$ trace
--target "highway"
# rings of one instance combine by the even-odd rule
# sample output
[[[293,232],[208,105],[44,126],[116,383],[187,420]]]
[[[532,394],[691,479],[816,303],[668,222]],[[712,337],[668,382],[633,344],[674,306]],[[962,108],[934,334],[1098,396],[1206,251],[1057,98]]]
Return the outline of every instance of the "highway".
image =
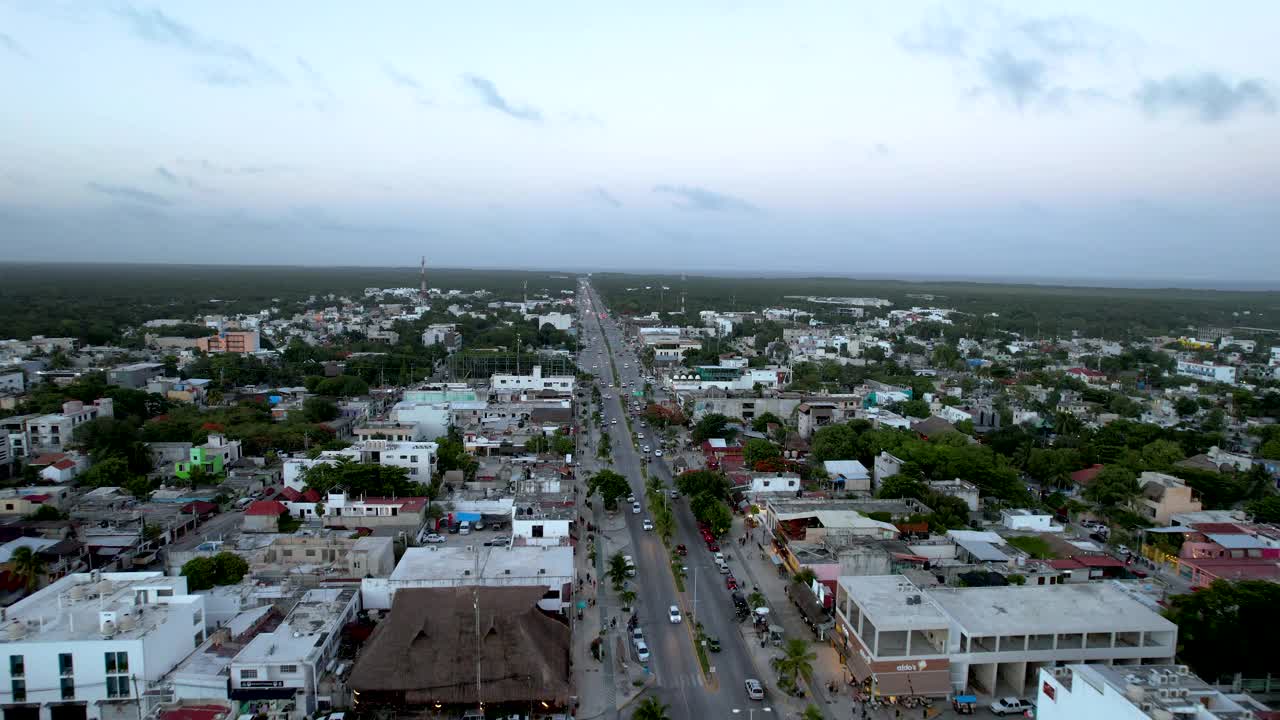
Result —
[[[625,515],[630,549],[637,565],[637,575],[630,583],[638,595],[638,616],[652,655],[647,667],[657,680],[651,693],[670,706],[672,717],[691,718],[732,717],[735,709],[745,716],[750,707],[758,712],[771,703],[748,700],[744,687],[746,678],[759,678],[766,669],[756,670],[741,636],[724,575],[719,573],[683,497],[672,502],[677,526],[671,544],[684,544],[688,549],[685,599],[678,597],[669,565],[669,555],[657,533],[643,529],[642,520],[649,517],[648,508],[634,515],[628,502],[620,501],[619,512]],[[629,383],[642,390],[644,383],[642,367],[593,289],[588,295],[594,314],[584,322],[580,366],[596,375],[600,384],[605,427],[611,438],[613,469],[626,477],[638,502],[647,506],[641,469],[645,457],[635,449],[624,418],[623,397],[630,395]],[[693,643],[691,624],[695,618],[703,623],[706,633],[721,640],[722,652],[708,654],[715,672],[712,680],[703,677]],[[671,470],[663,458],[649,463],[649,472],[672,486]],[[669,622],[668,607],[677,603],[686,617],[680,625]],[[658,441],[633,419],[633,429],[647,436],[640,444],[657,447]],[[726,538],[730,567],[738,565],[736,544]],[[610,362],[610,353],[621,377],[615,378]],[[609,346],[603,344],[602,333],[608,334]],[[742,573],[737,573],[740,582],[746,582]],[[626,619],[619,616],[619,629]],[[696,577],[696,606],[693,598]]]

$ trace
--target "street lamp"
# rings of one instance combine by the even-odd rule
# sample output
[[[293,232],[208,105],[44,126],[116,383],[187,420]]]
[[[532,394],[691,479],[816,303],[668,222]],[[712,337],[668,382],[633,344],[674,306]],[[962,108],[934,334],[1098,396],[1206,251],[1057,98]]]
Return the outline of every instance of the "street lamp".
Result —
[[[746,711],[749,713],[749,720],[753,720],[755,708],[750,708]],[[761,708],[762,713],[771,713],[772,709],[768,707]],[[738,708],[734,708],[732,711],[733,714],[740,714],[742,710]]]

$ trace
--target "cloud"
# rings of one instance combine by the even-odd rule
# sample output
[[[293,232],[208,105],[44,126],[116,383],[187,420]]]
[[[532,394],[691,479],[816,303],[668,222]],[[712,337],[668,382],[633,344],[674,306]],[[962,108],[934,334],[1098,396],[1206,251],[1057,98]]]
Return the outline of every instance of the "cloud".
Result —
[[[653,192],[674,196],[673,206],[681,210],[723,212],[758,212],[759,208],[744,200],[733,196],[694,186],[661,184],[653,187]]]
[[[494,84],[486,78],[473,74],[465,74],[463,78],[464,83],[476,94],[483,104],[492,109],[520,120],[535,123],[541,123],[543,119],[542,113],[537,109],[531,106],[519,106],[511,104],[507,99],[502,96]]]
[[[297,57],[296,61],[301,69],[309,87],[315,93],[315,97],[310,103],[316,110],[325,111],[332,109],[337,103],[337,99],[323,74],[322,74],[301,57]]]
[[[205,66],[196,68],[195,73],[196,78],[202,83],[213,87],[230,88],[244,87],[256,84],[256,80],[248,74],[224,67]]]
[[[1043,62],[1033,59],[1016,57],[1007,50],[995,50],[980,61],[980,71],[987,83],[987,89],[1011,102],[1020,109],[1042,96],[1047,88],[1046,67]]]
[[[1229,120],[1238,115],[1251,110],[1266,114],[1274,114],[1277,109],[1276,97],[1262,80],[1254,79],[1242,80],[1234,83],[1213,72],[1205,72],[1201,74],[1170,76],[1162,80],[1147,80],[1134,94],[1135,101],[1151,116],[1180,111],[1191,113],[1202,123],[1215,124]]]
[[[424,87],[415,77],[388,64],[384,63],[382,67],[384,74],[397,86],[412,91],[416,101],[424,106],[433,104]]]
[[[601,186],[597,186],[588,191],[588,195],[602,204],[614,208],[619,208],[624,204],[614,196],[607,190]]]
[[[221,175],[263,175],[295,171],[297,168],[291,166],[278,164],[274,165],[252,165],[230,166],[212,162],[206,159],[200,160],[179,159],[180,164],[195,167],[206,173]]]
[[[0,50],[7,51],[19,57],[26,59],[31,59],[30,55],[21,44],[16,41],[12,36],[0,32]]]
[[[166,182],[176,187],[180,187],[199,192],[212,192],[212,189],[198,182],[191,177],[175,173],[165,167],[160,166],[155,169],[157,175]]]
[[[233,77],[241,80],[283,82],[285,78],[271,64],[260,58],[243,46],[209,37],[154,8],[144,10],[126,4],[112,11],[136,36],[151,44],[176,48],[195,55],[223,60],[238,68],[239,72],[206,72],[205,77],[214,85],[229,86],[235,84],[228,80]]]
[[[950,57],[965,57],[970,37],[970,31],[955,22],[947,12],[941,11],[936,16],[925,19],[919,26],[899,35],[898,42],[903,49],[916,54],[929,54]]]
[[[94,182],[89,182],[86,187],[92,191],[118,199],[141,203],[156,206],[168,206],[172,204],[171,200],[164,196],[132,187]]]
[[[1121,40],[1120,33],[1084,17],[1076,16],[1058,16],[1042,18],[1032,18],[1023,20],[1016,25],[1015,31],[1030,45],[1046,55],[1061,57],[1080,54],[1105,54]]]

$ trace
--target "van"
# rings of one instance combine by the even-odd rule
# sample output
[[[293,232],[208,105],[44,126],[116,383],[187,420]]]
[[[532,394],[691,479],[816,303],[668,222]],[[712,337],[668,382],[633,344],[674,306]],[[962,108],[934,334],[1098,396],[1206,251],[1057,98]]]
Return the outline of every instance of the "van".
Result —
[[[725,574],[730,574],[730,569],[726,562],[722,559],[718,561],[717,567],[718,567],[720,573]]]
[[[471,525],[470,521],[462,521],[459,525],[459,534],[466,535],[470,533],[471,529]]]
[[[631,556],[628,555],[624,557],[626,568],[625,574],[629,577],[635,577],[637,573],[635,562]]]
[[[237,509],[242,509],[248,506],[253,502],[253,498],[249,497],[245,497],[237,501],[235,505]]]

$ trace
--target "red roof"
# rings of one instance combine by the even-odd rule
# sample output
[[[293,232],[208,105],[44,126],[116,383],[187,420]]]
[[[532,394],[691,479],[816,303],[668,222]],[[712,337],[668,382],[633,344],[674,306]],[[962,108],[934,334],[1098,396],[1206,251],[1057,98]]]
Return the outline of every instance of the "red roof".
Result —
[[[411,512],[421,511],[425,508],[428,500],[424,497],[410,497],[398,498],[376,497],[367,497],[363,499],[364,504],[387,505],[398,505],[402,511]]]
[[[1191,526],[1197,532],[1208,534],[1247,534],[1246,530],[1233,523],[1198,523]]]
[[[1047,561],[1048,566],[1057,570],[1068,570],[1083,569],[1086,565],[1074,558],[1055,558]]]
[[[226,706],[214,705],[191,705],[163,711],[159,715],[159,720],[221,720],[230,714]]]
[[[1112,567],[1113,568],[1126,566],[1124,562],[1114,557],[1103,555],[1085,555],[1083,556],[1077,556],[1074,558],[1087,567],[1096,568]]]
[[[197,514],[201,515],[213,513],[217,511],[219,507],[217,503],[205,501],[192,501],[182,507],[181,513]]]
[[[302,493],[291,487],[285,486],[279,493],[279,497],[291,502],[297,502],[302,497]]]
[[[1105,377],[1105,373],[1087,368],[1081,367],[1073,367],[1066,371],[1070,374],[1083,375],[1089,377],[1100,378]]]
[[[261,501],[257,501],[249,505],[245,511],[245,515],[254,516],[277,516],[283,513],[287,512],[287,507],[278,501],[270,500],[265,500]]]
[[[76,463],[69,459],[64,459],[53,463],[52,467],[59,470],[67,470],[76,467]]]
[[[21,496],[29,502],[38,504],[43,503],[51,498],[51,496],[47,494],[30,494],[30,495]]]
[[[323,499],[320,493],[313,489],[309,488],[300,495],[302,501],[309,502],[319,502]]]
[[[1072,482],[1079,485],[1086,486],[1091,483],[1105,466],[1101,464],[1095,464],[1090,467],[1071,473],[1070,478]]]
[[[47,453],[39,456],[32,460],[30,464],[38,466],[44,466],[51,465],[67,457],[64,453]]]

